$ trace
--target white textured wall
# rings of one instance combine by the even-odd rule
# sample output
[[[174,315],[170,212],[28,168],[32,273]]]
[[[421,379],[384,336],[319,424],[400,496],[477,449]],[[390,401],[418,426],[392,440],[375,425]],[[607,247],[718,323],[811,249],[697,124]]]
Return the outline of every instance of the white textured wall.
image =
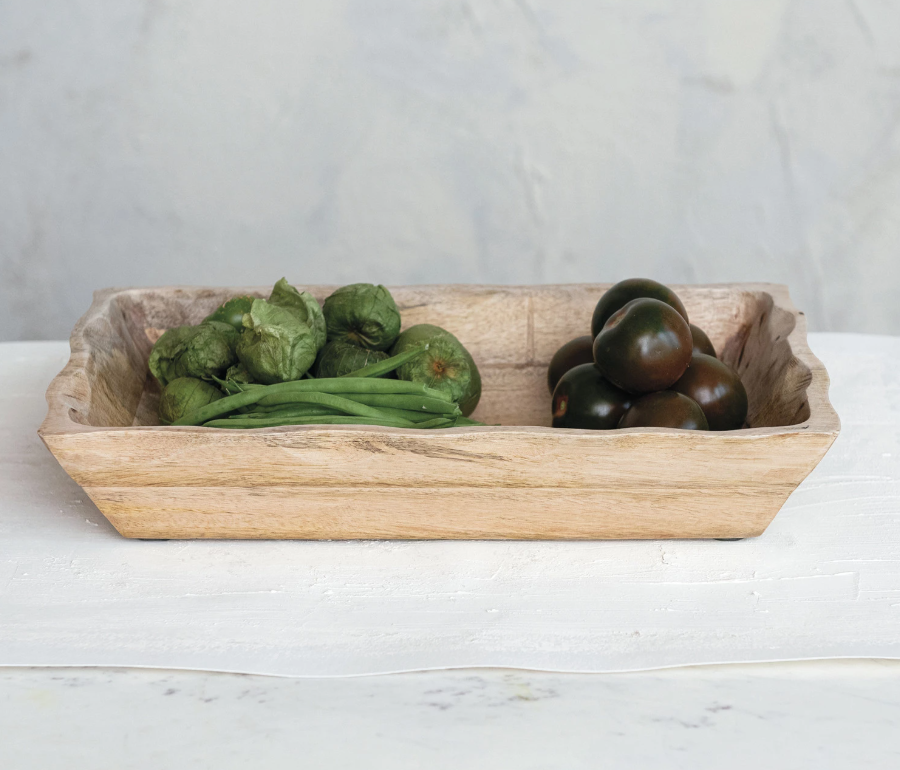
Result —
[[[562,282],[611,280],[638,274],[682,282],[761,280],[787,282],[816,329],[900,333],[900,4],[894,0],[471,0],[255,0],[0,0],[0,337],[13,338],[63,337],[88,303],[92,288],[109,285],[268,283],[283,275],[303,282]]]

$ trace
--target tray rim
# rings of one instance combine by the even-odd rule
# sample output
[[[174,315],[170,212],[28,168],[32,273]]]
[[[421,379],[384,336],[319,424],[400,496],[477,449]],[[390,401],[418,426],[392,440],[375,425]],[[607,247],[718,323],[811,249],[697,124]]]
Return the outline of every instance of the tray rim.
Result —
[[[666,428],[634,428],[600,431],[532,426],[482,426],[451,428],[438,431],[351,425],[327,426],[311,425],[283,426],[241,430],[241,435],[284,435],[301,433],[350,434],[357,433],[382,435],[415,436],[420,440],[449,435],[509,435],[515,437],[544,435],[559,438],[569,436],[588,437],[592,440],[602,441],[628,435],[680,434],[694,441],[722,441],[756,439],[799,434],[837,437],[840,431],[840,419],[829,399],[830,378],[825,367],[808,346],[806,315],[795,307],[786,284],[736,282],[708,284],[669,284],[676,292],[680,289],[731,289],[770,294],[777,308],[790,313],[795,319],[794,327],[786,339],[794,356],[811,371],[811,379],[806,391],[811,413],[806,421],[794,425],[744,429],[731,431],[694,431]],[[69,411],[84,402],[77,395],[79,383],[87,380],[85,365],[91,350],[83,332],[91,322],[103,315],[114,297],[131,292],[168,292],[233,291],[237,294],[268,291],[270,287],[224,287],[177,285],[173,286],[113,287],[95,290],[91,305],[76,323],[70,336],[70,357],[64,368],[52,380],[45,394],[48,411],[37,432],[44,441],[54,437],[92,434],[160,432],[209,435],[222,434],[223,429],[194,426],[91,426],[76,422],[70,416]],[[594,287],[600,292],[611,283],[588,283],[516,285],[455,283],[390,286],[390,289],[436,290],[453,288],[486,291],[533,291],[537,289],[564,289]],[[316,284],[316,288],[329,288],[332,284]]]

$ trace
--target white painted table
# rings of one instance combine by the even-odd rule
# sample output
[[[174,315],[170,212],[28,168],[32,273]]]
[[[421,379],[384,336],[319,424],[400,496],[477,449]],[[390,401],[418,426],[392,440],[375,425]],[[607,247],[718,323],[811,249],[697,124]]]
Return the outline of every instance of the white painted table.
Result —
[[[5,770],[156,770],[163,768],[292,770],[310,768],[329,770],[459,770],[585,770],[631,768],[710,770],[846,770],[850,768],[900,768],[900,662],[834,661],[701,667],[615,674],[556,674],[492,669],[398,674],[368,677],[309,679],[130,669],[0,669],[0,765]]]
[[[900,339],[814,334],[810,343],[832,373],[834,402],[843,421],[842,437],[761,538],[739,542],[501,543],[145,543],[121,540],[33,435],[43,414],[42,391],[66,358],[66,345],[54,343],[0,345],[0,438],[0,667],[0,768],[283,767],[456,767],[527,768],[615,766],[704,767],[781,767],[898,767],[899,662],[845,661],[716,666],[613,674],[557,674],[488,669],[329,679],[315,677],[446,666],[518,666],[588,672],[687,664],[827,657],[900,658]],[[125,665],[303,675],[306,679],[112,668]]]

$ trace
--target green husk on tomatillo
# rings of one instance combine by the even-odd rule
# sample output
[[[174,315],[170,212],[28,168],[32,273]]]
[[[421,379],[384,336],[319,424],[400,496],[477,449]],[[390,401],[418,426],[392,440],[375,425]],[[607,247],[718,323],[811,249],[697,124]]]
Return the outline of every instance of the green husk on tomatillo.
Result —
[[[208,379],[224,374],[229,367],[236,362],[235,350],[239,336],[237,331],[227,323],[215,321],[205,321],[196,326],[182,326],[167,330],[154,345],[149,358],[148,365],[151,372],[164,387],[174,379],[185,377]]]
[[[243,329],[243,315],[249,312],[254,298],[247,296],[238,296],[230,299],[221,305],[212,313],[204,319],[204,322],[214,321],[230,324],[239,334]]]
[[[238,358],[252,377],[259,383],[268,384],[298,380],[307,372],[314,362],[318,351],[314,332],[307,324],[302,322],[295,312],[258,298],[253,302],[250,312],[244,316],[244,331],[241,335],[236,350]]]
[[[329,341],[339,339],[361,347],[373,350],[387,350],[393,345],[400,331],[400,314],[392,295],[384,286],[360,283],[341,287],[324,300],[323,310]]]
[[[243,384],[250,384],[256,382],[244,364],[239,361],[228,369],[223,379],[225,380]]]
[[[367,366],[388,359],[387,352],[365,349],[341,339],[336,339],[327,343],[320,352],[315,365],[315,374],[316,378],[329,377],[340,377],[359,370]]]
[[[268,301],[271,304],[290,310],[298,315],[299,319],[312,329],[318,351],[324,347],[327,335],[325,318],[321,307],[316,299],[308,292],[298,290],[282,278],[275,284]]]
[[[463,415],[468,416],[475,410],[481,394],[481,377],[473,358],[455,336],[441,327],[428,324],[417,324],[401,333],[391,351],[392,356],[399,355],[414,346],[428,346],[421,354],[398,368],[397,375],[399,379],[420,383],[446,393],[458,403]]]
[[[175,379],[168,383],[161,393],[159,405],[159,418],[165,424],[169,424],[192,412],[212,402],[223,398],[223,393],[212,384],[193,377],[182,377]]]

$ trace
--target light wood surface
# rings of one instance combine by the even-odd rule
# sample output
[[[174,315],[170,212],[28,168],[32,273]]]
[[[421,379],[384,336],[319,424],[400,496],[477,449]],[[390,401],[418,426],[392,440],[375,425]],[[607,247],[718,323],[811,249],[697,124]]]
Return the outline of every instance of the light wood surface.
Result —
[[[607,285],[511,287],[478,286],[392,287],[405,327],[428,321],[456,333],[479,364],[485,384],[475,417],[491,425],[429,432],[358,426],[299,426],[243,431],[158,426],[156,413],[159,391],[145,364],[159,330],[199,321],[226,298],[243,292],[264,295],[267,289],[223,288],[104,289],[72,333],[70,362],[47,390],[49,411],[39,433],[56,457],[124,536],[150,538],[473,538],[558,539],[743,537],[761,534],[788,496],[819,461],[839,433],[839,420],[828,400],[828,374],[806,345],[806,324],[781,285],[674,286],[694,322],[706,331],[722,358],[739,370],[751,403],[747,429],[720,433],[647,428],[603,432],[551,429],[545,369],[557,347],[589,331],[591,312]],[[307,287],[321,301],[334,287]]]

